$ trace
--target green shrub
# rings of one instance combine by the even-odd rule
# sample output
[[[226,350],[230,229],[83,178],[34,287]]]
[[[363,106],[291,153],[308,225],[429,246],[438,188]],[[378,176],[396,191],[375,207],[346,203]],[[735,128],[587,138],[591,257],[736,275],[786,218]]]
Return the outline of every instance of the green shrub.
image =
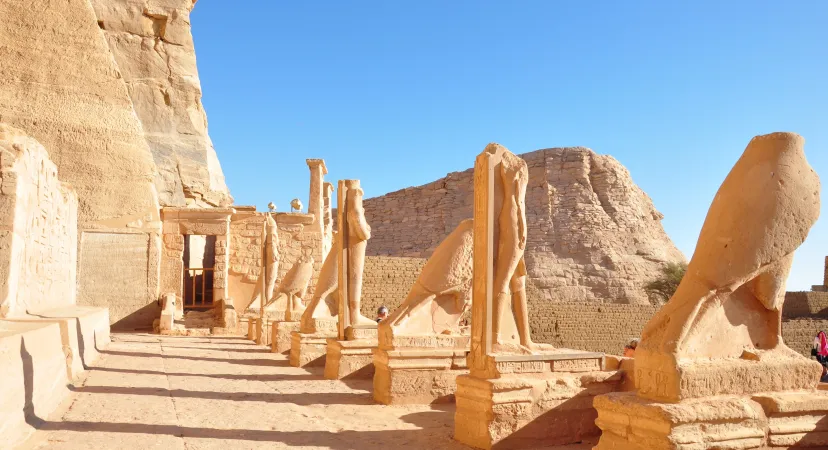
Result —
[[[652,303],[657,304],[662,304],[669,300],[675,292],[679,285],[687,269],[687,264],[682,262],[680,263],[669,263],[661,269],[661,276],[645,285],[645,289]]]

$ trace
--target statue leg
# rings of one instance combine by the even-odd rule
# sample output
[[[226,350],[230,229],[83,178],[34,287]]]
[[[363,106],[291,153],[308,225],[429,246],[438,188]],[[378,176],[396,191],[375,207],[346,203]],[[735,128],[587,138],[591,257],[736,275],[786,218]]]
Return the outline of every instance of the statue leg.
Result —
[[[361,261],[357,270],[356,266],[351,274],[351,279],[349,283],[349,288],[351,292],[349,293],[350,325],[377,326],[376,320],[363,316],[360,309],[361,305],[361,297],[363,277],[363,269],[365,249],[367,245],[367,241],[362,241],[353,245],[352,254],[352,258],[355,260],[359,259]]]
[[[512,305],[520,340],[520,344],[528,349],[532,349],[535,345],[531,339],[531,333],[528,316],[528,307],[525,287],[521,286],[519,289],[512,292]],[[519,284],[523,284],[522,280]]]

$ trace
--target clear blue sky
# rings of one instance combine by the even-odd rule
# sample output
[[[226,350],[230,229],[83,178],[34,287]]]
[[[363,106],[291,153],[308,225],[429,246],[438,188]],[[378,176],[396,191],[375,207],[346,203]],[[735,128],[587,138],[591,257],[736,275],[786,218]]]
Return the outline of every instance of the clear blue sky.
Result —
[[[773,2],[769,1],[516,1],[293,1],[249,0],[233,5],[217,0],[201,0],[191,16],[210,132],[236,204],[254,204],[263,210],[271,199],[285,212],[292,197],[308,201],[308,172],[304,158],[325,158],[330,179],[359,178],[369,197],[435,180],[452,171],[466,169],[488,142],[497,141],[517,153],[559,146],[585,146],[620,160],[665,216],[664,226],[678,247],[690,258],[709,204],[722,180],[753,135],[792,130],[806,137],[806,155],[828,186],[828,1]],[[828,219],[820,220],[798,253],[788,288],[797,291],[822,282],[823,257],[828,254]]]

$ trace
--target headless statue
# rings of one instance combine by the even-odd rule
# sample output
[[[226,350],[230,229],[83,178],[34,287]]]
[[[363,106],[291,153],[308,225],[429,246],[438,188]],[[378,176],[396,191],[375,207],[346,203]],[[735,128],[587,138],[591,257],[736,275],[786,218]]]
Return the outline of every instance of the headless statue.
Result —
[[[401,306],[379,325],[380,328],[390,327],[395,335],[461,334],[459,323],[463,314],[471,304],[472,275],[473,223],[472,218],[461,222],[455,230],[441,242],[423,268],[420,275]]]
[[[314,295],[301,316],[300,332],[304,333],[313,333],[317,332],[314,319],[335,319],[338,313],[338,274],[339,248],[337,244],[338,233],[333,232],[333,245],[331,250],[326,257],[321,268]]]
[[[686,383],[669,384],[674,377],[688,371],[676,369],[698,361],[708,366],[719,359],[763,361],[773,358],[802,358],[783,344],[781,336],[781,317],[786,283],[795,250],[804,242],[809,230],[819,217],[819,178],[808,164],[803,149],[804,139],[793,133],[774,133],[754,138],[722,184],[713,201],[701,231],[695,252],[685,275],[673,297],[647,324],[636,352],[636,383],[640,384],[639,395],[677,399],[693,395]],[[704,386],[700,393],[723,385],[722,378],[714,384]]]
[[[503,150],[500,165],[499,180],[495,180],[495,190],[494,211],[499,212],[494,239],[497,247],[492,292],[494,302],[492,331],[494,344],[499,345],[506,344],[510,339],[504,335],[504,322],[508,315],[513,315],[521,346],[530,349],[534,347],[530,334],[525,284],[527,274],[524,259],[527,236],[525,201],[526,190],[528,183],[528,168],[524,160],[497,144],[491,144],[486,150],[493,146]]]
[[[376,321],[361,314],[360,308],[364,266],[367,243],[371,236],[371,229],[365,218],[363,204],[363,197],[364,193],[360,187],[348,189],[346,195],[347,226],[348,236],[345,242],[348,249],[347,272],[348,276],[347,285],[348,304],[349,314],[347,326],[363,326],[376,327]]]
[[[303,255],[291,268],[286,274],[278,288],[275,295],[266,305],[274,305],[276,310],[285,310],[285,321],[290,321],[297,320],[304,311],[304,299],[307,287],[313,274],[313,266],[314,260],[311,256]]]

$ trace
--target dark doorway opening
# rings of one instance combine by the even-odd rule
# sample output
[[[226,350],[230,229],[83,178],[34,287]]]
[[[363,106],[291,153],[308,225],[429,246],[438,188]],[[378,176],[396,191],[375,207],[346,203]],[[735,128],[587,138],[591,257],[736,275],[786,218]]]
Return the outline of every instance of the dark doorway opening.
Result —
[[[208,309],[213,307],[213,286],[215,259],[215,249],[216,235],[185,235],[183,256],[184,270],[183,276],[184,294],[184,310],[191,310]]]

